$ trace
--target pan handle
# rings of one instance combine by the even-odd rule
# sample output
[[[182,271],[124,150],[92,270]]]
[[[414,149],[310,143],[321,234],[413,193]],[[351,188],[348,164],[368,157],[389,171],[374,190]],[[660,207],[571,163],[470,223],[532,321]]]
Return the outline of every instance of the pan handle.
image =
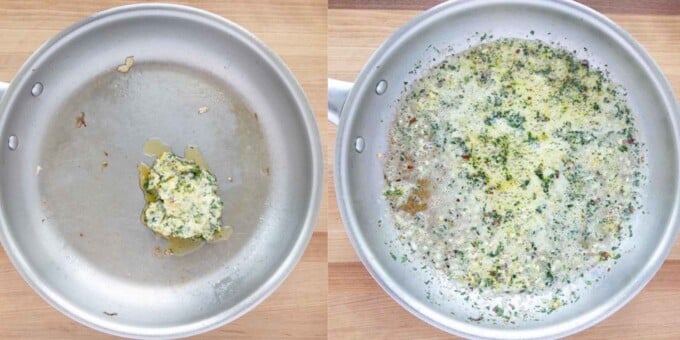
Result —
[[[9,85],[8,83],[2,82],[0,80],[0,100],[2,99]]]
[[[353,83],[338,80],[329,78],[328,81],[328,120],[332,123],[338,126],[340,119],[340,115],[348,95],[353,85]]]

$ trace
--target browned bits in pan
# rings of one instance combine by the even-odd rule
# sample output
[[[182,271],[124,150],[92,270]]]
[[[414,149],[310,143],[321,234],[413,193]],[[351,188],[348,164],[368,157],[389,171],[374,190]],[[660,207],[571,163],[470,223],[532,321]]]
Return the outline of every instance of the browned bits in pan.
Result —
[[[134,58],[133,56],[129,56],[127,57],[126,58],[124,64],[119,65],[116,70],[121,73],[126,73],[131,69],[134,64]]]
[[[85,114],[84,112],[80,112],[76,119],[76,128],[88,127],[87,126],[85,119]]]
[[[409,198],[405,204],[398,208],[410,214],[414,215],[418,212],[426,210],[428,206],[426,202],[430,196],[430,191],[428,187],[430,183],[428,179],[418,179],[417,182],[417,188]]]

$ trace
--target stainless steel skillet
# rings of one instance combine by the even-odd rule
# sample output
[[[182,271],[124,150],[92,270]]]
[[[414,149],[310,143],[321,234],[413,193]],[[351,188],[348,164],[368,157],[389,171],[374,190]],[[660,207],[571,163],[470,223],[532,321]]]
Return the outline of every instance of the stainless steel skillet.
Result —
[[[669,84],[651,58],[626,32],[602,15],[575,2],[559,1],[493,0],[489,1],[459,1],[442,4],[422,14],[399,29],[374,53],[353,84],[329,81],[329,119],[339,123],[335,160],[335,185],[341,213],[352,244],[369,272],[388,294],[417,317],[447,332],[467,337],[500,338],[554,338],[568,335],[595,324],[615,312],[639,292],[658,270],[673,244],[677,234],[678,202],[678,106]],[[387,208],[382,198],[383,182],[382,161],[377,155],[385,152],[388,132],[397,109],[394,104],[404,90],[403,83],[417,79],[427,67],[440,61],[445,55],[461,51],[478,42],[483,34],[497,38],[537,39],[555,43],[589,61],[592,65],[610,70],[612,79],[627,89],[629,105],[636,115],[641,137],[647,148],[646,155],[649,166],[649,182],[643,197],[645,212],[635,215],[634,235],[625,245],[630,250],[603,280],[584,291],[580,300],[536,321],[527,321],[512,325],[483,320],[479,322],[469,321],[479,316],[455,299],[427,299],[428,293],[435,295],[446,286],[429,282],[429,273],[411,270],[413,265],[394,261],[390,253],[396,243],[396,234],[386,214]]]
[[[11,260],[29,285],[54,307],[78,321],[99,330],[126,337],[183,337],[212,329],[243,315],[273,292],[299,260],[311,236],[321,196],[322,164],[319,137],[311,110],[301,88],[283,62],[259,40],[235,24],[210,13],[183,6],[151,4],[120,7],[90,16],[59,34],[36,51],[8,86],[0,83],[0,139],[8,143],[0,149],[0,241]],[[143,155],[143,145],[148,138],[159,138],[181,154],[187,145],[197,146],[216,176],[225,205],[223,223],[235,229],[229,241],[209,244],[185,256],[164,256],[165,242],[142,225],[139,215],[145,203],[138,185],[137,163],[153,161]],[[126,74],[116,68],[132,55],[135,62]]]

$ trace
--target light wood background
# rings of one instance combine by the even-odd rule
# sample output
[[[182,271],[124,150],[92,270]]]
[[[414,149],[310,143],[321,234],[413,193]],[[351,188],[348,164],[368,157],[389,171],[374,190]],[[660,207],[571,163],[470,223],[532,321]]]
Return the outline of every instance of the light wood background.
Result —
[[[233,21],[252,32],[280,55],[301,83],[315,111],[321,133],[326,134],[326,51],[327,5],[325,0],[275,1],[216,1],[204,0],[183,3],[216,13]],[[280,338],[286,337],[325,338],[327,333],[327,264],[326,201],[324,197],[322,212],[310,244],[304,256],[291,275],[276,292],[252,311],[229,325],[200,336],[202,338]],[[22,64],[39,45],[70,24],[95,12],[130,2],[114,0],[98,1],[79,0],[73,1],[4,1],[0,2],[0,80],[9,81]],[[20,277],[6,256],[4,251],[0,251],[0,338],[78,338],[87,339],[109,337],[79,324],[62,315],[41,299]]]
[[[329,338],[443,338],[447,335],[412,316],[389,297],[373,280],[358,259],[345,234],[332,187],[329,183],[328,249],[329,271],[329,317],[328,326]],[[392,32],[426,8],[436,4],[437,0],[330,0],[328,16],[328,69],[330,77],[352,82],[371,54]],[[586,338],[680,338],[680,243],[660,271],[642,293],[620,311],[605,321],[576,336]],[[589,0],[584,2],[602,12],[630,32],[652,55],[673,85],[676,94],[680,93],[680,1],[676,0]],[[328,130],[326,154],[329,164],[334,152],[335,128]],[[328,178],[332,175],[332,168],[327,168]]]

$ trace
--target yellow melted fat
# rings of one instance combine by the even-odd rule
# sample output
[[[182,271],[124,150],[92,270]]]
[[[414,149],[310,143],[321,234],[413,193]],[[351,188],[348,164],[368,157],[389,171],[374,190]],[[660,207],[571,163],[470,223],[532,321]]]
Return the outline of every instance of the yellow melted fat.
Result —
[[[144,154],[150,157],[158,157],[165,152],[173,151],[169,146],[158,139],[150,139],[145,142],[143,148]]]

